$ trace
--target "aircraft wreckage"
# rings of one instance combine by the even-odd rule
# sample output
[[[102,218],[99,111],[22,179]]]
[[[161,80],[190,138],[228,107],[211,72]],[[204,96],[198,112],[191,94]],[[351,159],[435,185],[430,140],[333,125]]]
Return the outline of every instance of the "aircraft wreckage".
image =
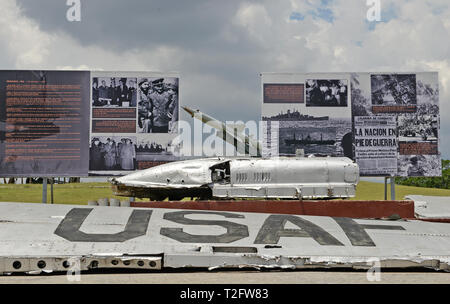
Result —
[[[185,197],[197,197],[201,199],[221,199],[254,198],[272,199],[276,198],[287,199],[299,199],[346,198],[355,196],[356,186],[359,180],[359,167],[354,161],[345,157],[272,157],[268,158],[254,157],[220,157],[179,161],[165,164],[132,173],[119,178],[110,179],[115,195],[131,197],[148,198],[152,200],[180,200]],[[241,143],[247,152],[253,147],[260,157],[261,145],[245,134],[239,133],[233,128],[203,113],[183,107],[192,116],[217,129],[217,136],[236,146]]]
[[[212,269],[250,267],[272,269],[343,268],[368,269],[378,260],[381,268],[428,268],[437,270],[450,271],[450,236],[448,224],[419,221],[390,221],[318,216],[303,216],[284,214],[272,214],[148,208],[55,205],[0,203],[0,275],[12,273],[33,273],[117,268],[156,270],[196,267]]]

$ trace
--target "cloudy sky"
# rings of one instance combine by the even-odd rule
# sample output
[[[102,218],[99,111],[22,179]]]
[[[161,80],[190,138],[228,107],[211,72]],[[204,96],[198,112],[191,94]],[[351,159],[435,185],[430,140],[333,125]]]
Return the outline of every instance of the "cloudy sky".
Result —
[[[441,151],[444,158],[450,159],[450,2],[446,0],[381,0],[381,22],[369,22],[366,18],[368,7],[365,0],[219,1],[211,0],[168,1],[116,0],[81,0],[81,22],[68,22],[66,18],[68,7],[65,0],[0,0],[1,15],[0,20],[1,69],[68,69],[162,71],[175,71],[180,73],[181,96],[183,104],[192,106],[223,120],[260,120],[260,72],[349,72],[353,71],[384,72],[439,71],[440,84],[441,126]],[[190,120],[184,113],[181,119]]]

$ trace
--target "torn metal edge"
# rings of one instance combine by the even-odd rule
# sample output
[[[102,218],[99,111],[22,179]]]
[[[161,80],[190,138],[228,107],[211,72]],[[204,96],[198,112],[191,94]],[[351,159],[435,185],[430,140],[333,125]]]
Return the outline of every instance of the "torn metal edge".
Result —
[[[15,273],[20,273],[35,274],[56,272],[81,271],[96,269],[133,269],[156,270],[162,270],[162,256],[153,256],[103,255],[90,255],[88,256],[60,256],[38,257],[22,256],[0,257],[0,275]]]

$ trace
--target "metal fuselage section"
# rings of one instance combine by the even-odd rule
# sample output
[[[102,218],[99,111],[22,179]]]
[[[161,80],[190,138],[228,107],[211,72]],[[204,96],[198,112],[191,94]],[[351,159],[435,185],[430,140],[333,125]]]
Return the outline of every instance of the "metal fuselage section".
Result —
[[[202,199],[235,199],[240,198],[287,199],[296,199],[345,198],[355,196],[356,186],[359,180],[359,169],[357,164],[348,158],[342,157],[309,157],[245,158],[235,158],[219,157],[213,158],[179,161],[165,164],[137,172],[118,178],[114,178],[110,180],[116,195],[134,197],[149,198],[153,200],[162,200],[168,197],[171,200],[178,200],[187,197],[198,197]]]

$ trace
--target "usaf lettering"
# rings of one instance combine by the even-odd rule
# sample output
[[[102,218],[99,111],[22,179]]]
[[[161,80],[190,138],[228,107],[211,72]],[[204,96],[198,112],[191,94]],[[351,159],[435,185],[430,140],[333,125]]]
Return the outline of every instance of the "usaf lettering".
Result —
[[[244,219],[243,215],[227,212],[187,211],[166,212],[162,218],[183,225],[221,226],[227,231],[220,235],[210,235],[206,234],[196,235],[187,233],[181,228],[173,228],[163,227],[160,231],[161,235],[183,243],[231,243],[245,238],[249,236],[248,226],[225,220],[194,220],[185,217],[189,215],[217,215],[226,218]],[[82,225],[92,210],[92,208],[72,208],[58,226],[54,233],[72,242],[123,242],[146,234],[149,222],[152,214],[152,210],[133,210],[123,231],[112,234],[93,234],[80,231]],[[272,214],[267,217],[258,232],[253,244],[278,244],[280,237],[306,237],[314,239],[317,243],[323,246],[345,246],[341,242],[328,232],[319,226],[299,216],[291,215]],[[402,226],[361,224],[350,218],[337,218],[333,220],[339,225],[353,246],[363,246],[372,247],[376,246],[365,230],[371,229],[384,230],[405,230]],[[285,227],[288,221],[300,229],[289,229]]]

